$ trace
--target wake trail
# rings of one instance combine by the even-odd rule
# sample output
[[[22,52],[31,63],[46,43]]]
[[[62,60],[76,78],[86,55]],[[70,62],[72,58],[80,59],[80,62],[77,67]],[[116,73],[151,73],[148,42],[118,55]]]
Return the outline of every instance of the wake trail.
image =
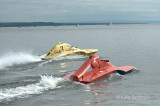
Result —
[[[23,98],[28,97],[35,94],[40,94],[47,90],[58,88],[61,86],[56,85],[60,82],[64,80],[61,78],[59,78],[51,76],[44,76],[46,75],[42,76],[41,77],[38,83],[26,85],[27,86],[21,86],[14,88],[1,89],[0,92],[0,102],[11,101],[17,98]]]
[[[40,57],[32,55],[32,54],[20,52],[16,53],[10,53],[12,52],[8,53],[0,57],[0,69],[4,69],[10,66],[16,65],[19,64],[23,64],[31,62],[37,62],[42,61]]]

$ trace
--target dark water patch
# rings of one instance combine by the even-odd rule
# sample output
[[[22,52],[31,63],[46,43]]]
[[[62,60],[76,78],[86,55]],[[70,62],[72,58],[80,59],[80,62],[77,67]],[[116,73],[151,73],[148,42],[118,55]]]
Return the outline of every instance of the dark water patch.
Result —
[[[11,81],[7,83],[5,82],[0,84],[0,88],[2,89],[7,88],[15,88],[19,86],[25,86],[29,84],[37,83],[39,81],[40,77],[41,76],[33,76],[35,77],[29,76],[22,76],[24,77],[20,77],[16,79],[13,81]]]
[[[37,67],[41,62],[30,62],[32,63],[19,64],[7,67],[5,70],[8,71],[24,71],[32,69]]]

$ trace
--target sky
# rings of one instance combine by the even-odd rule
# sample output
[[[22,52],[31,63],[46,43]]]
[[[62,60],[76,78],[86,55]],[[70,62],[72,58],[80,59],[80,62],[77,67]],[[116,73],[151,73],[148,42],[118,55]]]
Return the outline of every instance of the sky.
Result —
[[[160,0],[0,0],[0,22],[148,22],[160,21]]]

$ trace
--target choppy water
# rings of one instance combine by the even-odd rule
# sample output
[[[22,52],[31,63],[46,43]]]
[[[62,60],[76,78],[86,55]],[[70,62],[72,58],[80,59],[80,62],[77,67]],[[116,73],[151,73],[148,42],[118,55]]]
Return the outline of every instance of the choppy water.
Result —
[[[159,84],[160,80],[159,76],[160,50],[160,25],[143,24],[136,24],[132,25],[123,25],[97,26],[70,26],[48,27],[33,27],[11,28],[0,28],[0,106],[84,106],[82,105],[91,106],[107,106],[105,105],[118,106],[122,105],[125,106],[158,106],[160,103],[160,88]],[[106,58],[110,60],[110,62],[117,66],[132,65],[136,67],[133,73],[124,76],[116,74],[113,74],[89,84],[83,84],[71,81],[66,81],[62,79],[63,76],[79,68],[88,57],[86,56],[75,56],[63,57],[55,60],[43,61],[40,58],[49,51],[52,47],[59,42],[65,42],[82,49],[90,49],[92,48],[99,49],[98,55],[102,58]]]

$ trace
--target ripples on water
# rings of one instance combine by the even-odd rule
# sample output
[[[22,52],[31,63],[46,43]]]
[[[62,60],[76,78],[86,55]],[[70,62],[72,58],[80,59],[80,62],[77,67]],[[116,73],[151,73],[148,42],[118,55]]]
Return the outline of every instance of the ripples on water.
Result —
[[[160,34],[159,25],[114,25],[110,26],[80,26],[76,27],[70,26],[56,27],[52,27],[6,28],[0,28],[1,35],[0,44],[0,105],[21,106],[32,106],[57,105],[55,106],[64,105],[72,106],[85,105],[111,105],[116,106],[121,105],[125,106],[132,105],[142,105],[148,106],[160,104],[159,99],[159,83],[158,66],[160,62],[159,54],[160,50],[159,43],[160,39],[159,34]],[[83,84],[71,81],[65,81],[61,78],[69,73],[78,69],[88,57],[86,56],[74,56],[64,57],[57,59],[45,61],[40,59],[43,55],[39,56],[34,54],[45,54],[59,41],[68,43],[79,48],[90,49],[99,49],[98,55],[104,59],[109,59],[111,63],[117,66],[132,65],[137,68],[131,73],[125,76],[114,74],[108,76],[85,85]],[[143,96],[147,98],[139,98]]]
[[[0,102],[3,103],[8,103],[11,101],[13,101],[19,98],[27,98],[33,95],[37,95],[42,94],[50,90],[74,89],[78,89],[83,86],[86,88],[85,91],[91,91],[96,88],[99,87],[105,86],[109,86],[108,84],[104,84],[104,83],[108,83],[108,81],[112,80],[117,80],[122,78],[124,77],[118,74],[114,74],[103,78],[93,82],[93,83],[86,85],[81,84],[81,83],[70,81],[65,81],[60,77],[62,77],[68,73],[70,73],[70,71],[65,71],[61,70],[60,73],[63,73],[63,76],[59,74],[51,75],[43,75],[31,77],[24,77],[23,80],[7,83],[5,84],[1,83],[0,98]],[[1,70],[9,70],[7,71],[17,70],[21,67],[25,68],[22,70],[26,70],[29,66],[32,70],[32,68],[39,67],[43,67],[43,65],[48,64],[53,64],[57,62],[61,64],[61,61],[73,61],[83,60],[89,57],[87,56],[74,56],[64,57],[52,60],[44,61],[41,60],[40,57],[29,54],[23,53],[14,53],[10,54],[7,54],[1,58],[0,57],[1,61],[6,61],[2,64],[1,65]],[[111,93],[95,92],[94,91],[93,95],[98,95],[100,94],[107,95],[111,96],[110,95],[114,96]],[[92,104],[92,102],[86,101],[85,100],[85,104]],[[97,103],[106,102],[103,100],[101,101],[94,102]],[[65,67],[64,64],[64,63],[60,66]]]
[[[72,87],[74,88],[75,87],[79,85],[83,85],[81,83],[69,81],[64,81],[61,77],[57,77],[61,75],[40,75],[40,77],[37,76],[33,77],[23,77],[26,78],[22,80],[17,82],[12,82],[4,84],[2,83],[0,84],[1,88],[0,93],[0,102],[5,103],[9,103],[7,102],[12,101],[19,98],[26,98],[31,96],[34,95],[43,93],[49,90],[64,88],[66,89]],[[20,71],[19,68],[22,67],[24,71],[30,68],[40,67],[46,64],[53,64],[56,62],[57,64],[57,62],[61,64],[62,61],[68,61],[75,60],[73,61],[84,59],[89,57],[87,56],[73,56],[63,57],[56,59],[44,61],[45,60],[41,60],[41,55],[40,57],[25,53],[8,53],[0,58],[0,67],[1,67],[0,71],[11,71],[15,70]],[[62,70],[59,72],[67,74],[67,72]],[[60,65],[63,67],[64,64]],[[22,86],[19,86],[20,85]],[[5,88],[6,87],[8,88]]]

